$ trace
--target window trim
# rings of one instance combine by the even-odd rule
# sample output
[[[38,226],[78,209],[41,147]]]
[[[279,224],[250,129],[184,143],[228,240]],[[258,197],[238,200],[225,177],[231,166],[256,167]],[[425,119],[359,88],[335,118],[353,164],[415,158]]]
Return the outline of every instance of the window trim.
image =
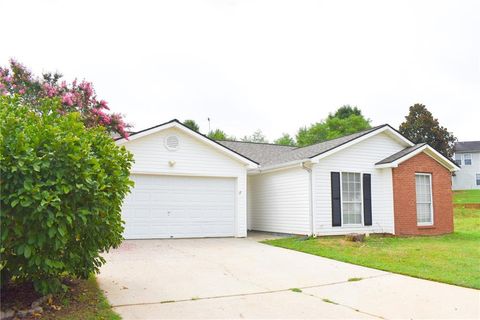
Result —
[[[462,154],[460,153],[456,154],[454,156],[454,161],[459,167],[462,166]],[[458,160],[457,158],[458,156]]]
[[[465,166],[473,165],[472,164],[472,154],[470,153],[464,153],[463,156],[463,162]],[[466,161],[467,160],[471,161],[467,165]],[[467,159],[466,158],[467,155],[469,155],[469,158]]]
[[[475,176],[475,182],[476,186],[480,186],[480,173],[476,173]]]
[[[415,188],[416,186],[416,176],[429,176],[430,192],[430,204],[431,222],[418,222],[417,199],[415,203],[416,205],[417,227],[418,226],[420,227],[425,226],[433,226],[434,224],[434,212],[433,195],[432,178],[432,174],[430,173],[422,173],[416,172],[415,175]]]
[[[340,197],[341,219],[341,227],[354,227],[365,226],[364,223],[364,209],[363,205],[364,201],[363,196],[363,172],[351,171],[340,171]],[[344,221],[345,220],[343,214],[343,174],[346,173],[351,173],[360,174],[360,187],[361,218],[361,222],[357,224],[351,223],[345,224]]]

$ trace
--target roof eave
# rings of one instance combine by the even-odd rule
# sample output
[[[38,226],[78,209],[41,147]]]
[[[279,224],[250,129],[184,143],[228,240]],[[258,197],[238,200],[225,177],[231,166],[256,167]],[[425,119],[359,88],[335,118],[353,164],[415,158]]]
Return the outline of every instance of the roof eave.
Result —
[[[223,153],[243,163],[250,169],[256,168],[260,165],[258,163],[219,143],[211,139],[206,136],[191,129],[180,123],[177,119],[173,119],[173,120],[157,126],[141,131],[130,136],[128,139],[122,138],[115,141],[116,145],[123,145],[129,143],[138,139],[155,133],[164,130],[171,128],[176,128],[189,135],[194,136],[199,139]]]
[[[417,155],[422,152],[424,152],[445,167],[450,171],[453,172],[460,170],[460,168],[456,165],[427,144],[415,150],[396,160],[389,163],[375,164],[375,168],[381,169],[382,168],[394,168],[399,166],[403,162]]]

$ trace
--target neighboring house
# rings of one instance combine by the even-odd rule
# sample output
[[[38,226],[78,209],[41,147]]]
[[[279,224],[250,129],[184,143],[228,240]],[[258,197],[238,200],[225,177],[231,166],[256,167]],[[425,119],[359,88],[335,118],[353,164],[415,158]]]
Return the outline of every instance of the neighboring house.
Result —
[[[186,127],[177,120],[172,121],[132,134],[129,139],[118,139],[116,144],[124,146],[134,154],[135,161],[130,174],[136,185],[125,201],[122,212],[125,223],[124,237],[128,239],[149,238],[161,238],[246,236],[248,230],[311,235],[327,235],[351,233],[438,234],[453,232],[453,217],[451,183],[451,172],[459,169],[456,165],[426,144],[415,145],[387,124],[351,135],[301,148],[269,144],[227,141],[214,141]]]
[[[457,142],[455,145],[455,151],[454,158],[456,163],[461,169],[454,174],[453,179],[453,190],[480,189],[480,141],[467,141],[465,142]]]

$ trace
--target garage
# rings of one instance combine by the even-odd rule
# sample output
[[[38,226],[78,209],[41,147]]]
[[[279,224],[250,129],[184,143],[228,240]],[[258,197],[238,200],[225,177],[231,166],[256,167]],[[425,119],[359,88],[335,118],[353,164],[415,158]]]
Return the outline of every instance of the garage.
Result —
[[[125,199],[122,206],[122,218],[125,223],[124,238],[129,239],[178,238],[228,237],[245,237],[247,233],[247,169],[259,167],[257,163],[234,151],[185,126],[175,119],[168,122],[143,130],[131,134],[128,139],[122,138],[116,140],[117,145],[125,147],[133,155],[134,161],[129,175],[135,185]]]
[[[231,178],[199,177],[170,176],[162,175],[132,175],[132,179],[135,183],[135,187],[125,201],[122,213],[125,224],[124,238],[129,239],[162,238],[215,237],[230,237],[235,235],[235,179]]]

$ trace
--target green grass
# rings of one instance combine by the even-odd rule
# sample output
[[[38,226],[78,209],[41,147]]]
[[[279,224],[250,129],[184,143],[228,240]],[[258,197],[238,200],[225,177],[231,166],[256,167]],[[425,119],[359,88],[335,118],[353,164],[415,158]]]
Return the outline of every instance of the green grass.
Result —
[[[268,244],[351,263],[383,270],[456,285],[480,289],[480,209],[473,209],[455,208],[455,233],[439,236],[409,237],[388,237],[376,235],[371,235],[362,243],[345,241],[343,237],[319,237],[306,240],[295,237],[277,239],[263,241]]]
[[[480,203],[480,189],[478,190],[463,190],[455,191],[454,194],[454,202],[455,204],[476,203]]]

